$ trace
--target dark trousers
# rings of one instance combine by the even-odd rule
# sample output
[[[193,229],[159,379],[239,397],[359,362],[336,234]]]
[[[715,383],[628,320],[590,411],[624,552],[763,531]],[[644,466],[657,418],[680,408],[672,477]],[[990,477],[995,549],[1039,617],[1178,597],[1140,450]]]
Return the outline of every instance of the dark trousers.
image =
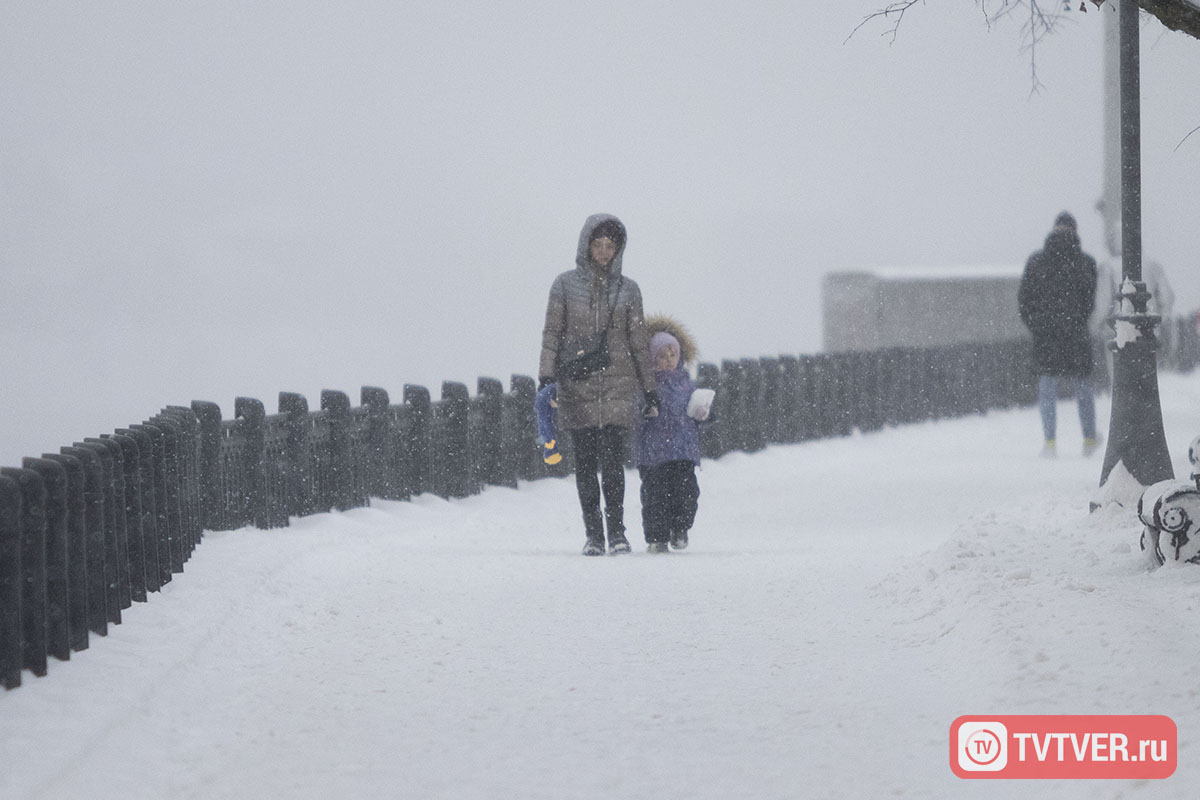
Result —
[[[606,426],[602,428],[584,428],[571,431],[575,462],[575,479],[588,539],[604,541],[604,527],[600,511],[601,486],[596,473],[601,473],[605,503],[604,516],[607,520],[608,537],[610,542],[624,538],[623,506],[625,487],[625,455],[629,432],[626,427]]]
[[[698,505],[699,489],[693,461],[679,460],[654,466],[640,468],[643,529],[647,543],[667,543],[672,532],[686,532],[692,527]]]

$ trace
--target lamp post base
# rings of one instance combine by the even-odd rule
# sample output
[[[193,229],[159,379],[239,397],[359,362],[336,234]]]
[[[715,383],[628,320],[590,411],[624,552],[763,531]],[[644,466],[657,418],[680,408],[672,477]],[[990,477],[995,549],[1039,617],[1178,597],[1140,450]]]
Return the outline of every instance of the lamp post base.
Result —
[[[1157,377],[1155,326],[1160,319],[1155,315],[1140,313],[1117,315],[1115,325],[1117,335],[1114,344],[1112,404],[1108,442],[1101,474],[1098,501],[1119,503],[1124,506],[1135,506],[1142,488],[1174,477],[1163,425]],[[1127,281],[1123,294],[1127,301],[1136,294],[1144,294],[1144,285]]]

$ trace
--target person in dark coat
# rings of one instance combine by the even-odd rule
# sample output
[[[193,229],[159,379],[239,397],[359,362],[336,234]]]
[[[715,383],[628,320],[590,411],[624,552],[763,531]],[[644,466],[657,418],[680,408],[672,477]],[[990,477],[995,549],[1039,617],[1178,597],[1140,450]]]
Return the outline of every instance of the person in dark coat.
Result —
[[[1074,217],[1066,211],[1059,214],[1042,250],[1033,253],[1027,261],[1019,289],[1019,308],[1021,319],[1033,336],[1033,357],[1039,379],[1038,394],[1045,444],[1042,455],[1052,458],[1056,452],[1056,404],[1059,378],[1073,382],[1084,440],[1084,455],[1090,455],[1099,446],[1096,432],[1093,390],[1091,379],[1093,359],[1088,322],[1093,309],[1097,282],[1096,260],[1082,251]]]
[[[614,215],[598,214],[587,218],[579,236],[574,269],[558,275],[551,287],[545,319],[539,369],[540,386],[556,383],[558,428],[569,431],[576,465],[576,483],[585,525],[584,555],[604,555],[606,526],[610,553],[630,553],[623,517],[625,482],[624,470],[630,430],[639,413],[651,413],[658,405],[640,290],[636,282],[621,273],[627,235],[624,225]],[[578,379],[559,373],[565,344],[576,344],[605,331],[610,364],[604,368]],[[601,485],[596,476],[599,470],[603,481],[604,515],[600,512]]]

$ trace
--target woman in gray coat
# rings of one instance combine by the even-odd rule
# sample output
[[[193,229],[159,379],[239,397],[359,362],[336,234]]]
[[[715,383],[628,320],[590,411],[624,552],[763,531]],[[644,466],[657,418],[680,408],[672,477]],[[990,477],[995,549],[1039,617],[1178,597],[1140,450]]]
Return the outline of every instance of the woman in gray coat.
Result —
[[[540,385],[557,382],[557,427],[570,431],[575,458],[577,488],[587,534],[584,555],[605,554],[605,521],[610,553],[630,552],[623,519],[625,453],[631,427],[638,413],[654,416],[659,408],[640,291],[636,283],[622,275],[622,262],[627,236],[623,224],[614,215],[598,214],[587,218],[579,237],[574,269],[557,276],[550,290],[539,367]],[[564,346],[577,343],[606,331],[609,365],[584,377],[571,379],[562,368]],[[602,476],[605,507],[601,517],[599,471]]]

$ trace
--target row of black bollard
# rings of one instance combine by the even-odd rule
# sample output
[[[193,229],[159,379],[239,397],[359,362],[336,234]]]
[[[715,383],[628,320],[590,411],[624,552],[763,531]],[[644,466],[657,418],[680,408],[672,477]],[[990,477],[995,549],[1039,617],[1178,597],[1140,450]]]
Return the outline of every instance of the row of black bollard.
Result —
[[[106,636],[109,624],[120,624],[122,611],[161,588],[183,565],[200,539],[202,503],[199,480],[199,423],[190,409],[173,407],[142,423],[96,438],[89,438],[38,458],[24,458],[21,468],[0,469],[0,683],[8,689],[20,685],[22,668],[38,676],[46,674],[49,658],[69,660],[71,652],[88,648],[90,634]]]
[[[230,529],[251,525],[262,528],[287,526],[289,517],[366,506],[372,497],[401,501],[425,492],[447,498],[466,497],[489,485],[516,487],[518,480],[542,477],[534,437],[532,378],[515,376],[509,393],[497,379],[481,378],[474,399],[462,383],[444,382],[440,401],[433,401],[424,386],[405,385],[401,404],[392,404],[385,389],[367,386],[362,389],[360,406],[352,407],[348,395],[337,391],[322,391],[320,409],[311,413],[303,395],[280,393],[278,415],[268,416],[259,400],[237,398],[234,420],[223,420],[216,404],[198,401],[192,405],[198,431],[196,450],[197,494],[202,500],[199,514],[206,529]]]
[[[701,429],[702,455],[715,458],[732,451],[755,452],[769,443],[791,443],[879,430],[884,427],[983,412],[992,409],[1031,404],[1036,399],[1027,341],[1014,341],[920,349],[904,348],[733,361],[728,360],[719,365],[699,364],[696,386],[717,390],[717,421]]]
[[[533,410],[535,383],[529,376],[513,376],[507,393],[498,379],[480,378],[474,398],[463,383],[445,382],[436,402],[424,386],[404,385],[401,402],[393,404],[384,388],[364,387],[357,408],[343,392],[324,391],[315,411],[301,394],[280,393],[277,413],[269,416],[259,399],[236,398],[233,419],[223,420],[218,405],[201,401],[170,407],[150,420],[25,461],[20,469],[0,469],[0,681],[7,689],[19,685],[22,669],[45,675],[49,656],[64,660],[121,620],[121,611],[159,589],[181,571],[206,530],[284,527],[291,517],[366,506],[372,498],[403,501],[425,492],[448,498],[469,496],[488,486],[515,487],[520,480],[569,475],[574,469],[569,437],[562,431],[563,462],[553,468],[543,465]],[[732,451],[755,452],[772,443],[799,442],[1034,403],[1036,395],[1027,340],[921,349],[893,348],[875,351],[732,360],[698,365],[697,386],[717,390],[715,421],[701,429],[701,453],[713,459]],[[1200,361],[1200,341],[1193,328],[1180,360]]]

